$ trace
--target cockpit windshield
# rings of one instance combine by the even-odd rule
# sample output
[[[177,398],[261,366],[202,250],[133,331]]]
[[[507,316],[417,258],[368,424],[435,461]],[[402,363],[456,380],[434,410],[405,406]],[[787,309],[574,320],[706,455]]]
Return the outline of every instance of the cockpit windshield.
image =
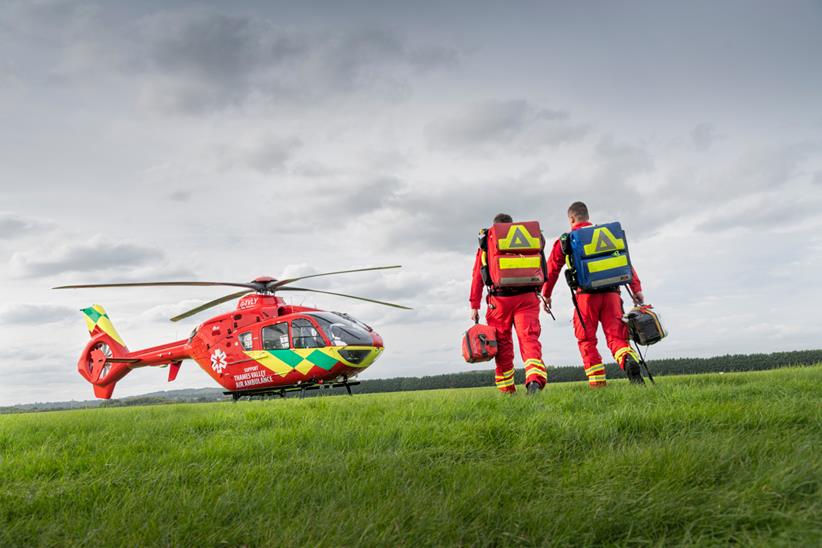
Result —
[[[316,320],[322,329],[328,336],[333,346],[362,345],[369,346],[373,344],[373,340],[370,334],[371,328],[345,314],[333,312],[313,312],[306,314]]]

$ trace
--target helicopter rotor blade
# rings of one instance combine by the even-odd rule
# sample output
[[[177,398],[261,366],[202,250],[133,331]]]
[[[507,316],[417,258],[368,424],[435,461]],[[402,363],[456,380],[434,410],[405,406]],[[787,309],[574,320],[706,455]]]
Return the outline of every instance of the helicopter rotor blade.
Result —
[[[343,274],[361,272],[392,269],[401,268],[401,265],[393,265],[389,266],[373,267],[322,273],[309,275],[273,281],[268,284],[267,289],[273,291],[293,282],[311,278]]]
[[[369,302],[382,305],[405,310],[413,310],[413,309],[405,306],[373,299],[327,291],[313,289],[292,287],[285,287],[278,290],[279,291],[291,291],[312,292],[336,296]]]
[[[90,288],[123,287],[145,287],[168,286],[219,286],[242,287],[252,290],[259,289],[256,285],[249,283],[219,282],[197,281],[172,281],[168,282],[145,282],[123,283],[91,284],[67,285],[55,287],[51,289],[67,289]]]
[[[218,305],[235,299],[236,299],[254,291],[247,289],[242,291],[230,294],[220,298],[210,301],[176,316],[170,319],[173,323],[194,315],[198,313]]]

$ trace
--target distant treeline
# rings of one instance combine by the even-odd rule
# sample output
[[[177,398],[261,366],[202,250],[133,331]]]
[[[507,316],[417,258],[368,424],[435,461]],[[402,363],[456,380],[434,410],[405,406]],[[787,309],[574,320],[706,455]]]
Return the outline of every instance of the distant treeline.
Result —
[[[822,350],[809,350],[767,354],[739,355],[728,355],[709,358],[685,358],[650,360],[648,366],[654,376],[766,370],[783,367],[812,365],[822,363]],[[494,369],[486,370],[421,377],[406,377],[363,381],[357,389],[357,393],[371,393],[488,386],[494,383]],[[586,379],[583,368],[579,367],[548,367],[548,383],[582,381]],[[625,378],[624,372],[614,363],[606,365],[607,378]],[[521,385],[524,381],[524,369],[516,369],[515,374],[516,382]]]
[[[766,354],[738,355],[728,355],[709,358],[685,358],[652,360],[647,363],[654,376],[726,372],[735,372],[765,370],[794,366],[808,366],[822,363],[822,350],[808,350]],[[95,400],[28,404],[9,407],[0,407],[0,413],[10,413],[96,407],[113,407],[187,402],[188,403],[222,401],[228,398],[219,387],[218,388],[188,389],[151,393],[140,396],[104,401]],[[485,369],[465,372],[430,376],[364,380],[353,389],[356,394],[492,386],[494,382],[492,363],[479,365]],[[586,380],[582,366],[572,367],[548,367],[548,383],[581,381]],[[308,391],[306,397],[326,395],[346,394],[343,388]],[[624,378],[622,371],[614,364],[606,364],[607,378]],[[524,381],[524,371],[518,368],[515,373],[516,382],[521,385]]]

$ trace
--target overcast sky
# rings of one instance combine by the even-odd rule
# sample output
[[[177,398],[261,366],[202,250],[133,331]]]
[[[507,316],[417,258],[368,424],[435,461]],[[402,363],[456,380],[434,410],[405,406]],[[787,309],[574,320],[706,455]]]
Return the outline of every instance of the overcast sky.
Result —
[[[469,325],[467,296],[477,232],[499,211],[540,222],[551,240],[567,228],[565,210],[573,200],[587,201],[595,221],[622,220],[647,298],[665,318],[671,337],[650,350],[652,359],[821,348],[822,256],[822,3],[817,1],[633,2],[297,2],[112,2],[13,0],[0,7],[0,338],[5,359],[0,362],[0,404],[92,398],[91,388],[74,369],[88,335],[79,308],[102,303],[132,350],[185,337],[207,314],[173,325],[168,317],[224,293],[207,288],[51,291],[53,285],[84,282],[189,279],[245,280],[396,263],[405,268],[388,274],[355,274],[311,285],[403,303],[416,309],[408,313],[320,295],[295,302],[353,313],[385,336],[387,351],[363,378],[469,371],[459,355],[460,335]],[[559,283],[555,292],[556,323],[543,317],[544,360],[551,365],[579,364],[567,287]],[[214,384],[193,362],[186,362],[175,383],[166,383],[166,370],[139,369],[119,383],[114,396]]]

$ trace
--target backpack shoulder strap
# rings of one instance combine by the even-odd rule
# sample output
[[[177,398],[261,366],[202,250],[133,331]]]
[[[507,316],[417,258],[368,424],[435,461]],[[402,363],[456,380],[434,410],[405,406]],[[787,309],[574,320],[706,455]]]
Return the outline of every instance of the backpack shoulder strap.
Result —
[[[570,246],[570,233],[567,232],[560,235],[559,239],[562,251],[564,255],[570,255],[571,251]]]

